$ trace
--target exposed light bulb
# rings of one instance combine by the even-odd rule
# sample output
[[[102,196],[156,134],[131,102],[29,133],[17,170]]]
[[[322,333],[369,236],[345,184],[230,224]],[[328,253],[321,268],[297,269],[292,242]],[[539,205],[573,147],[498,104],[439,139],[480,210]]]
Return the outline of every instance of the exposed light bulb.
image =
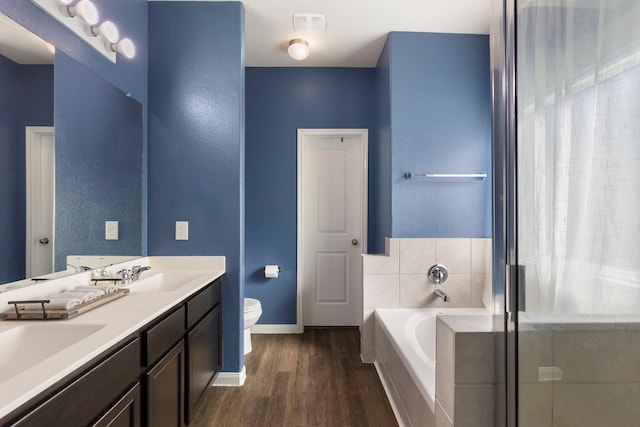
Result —
[[[105,21],[99,25],[90,27],[90,31],[93,36],[100,36],[104,38],[108,44],[115,43],[119,40],[119,31],[116,25],[111,21]]]
[[[126,58],[130,59],[134,57],[136,53],[136,49],[134,44],[129,38],[124,38],[116,43],[111,43],[111,48],[114,52],[118,52],[125,56]]]
[[[306,59],[309,55],[310,51],[309,43],[303,39],[294,39],[290,41],[288,49],[288,55],[295,60],[302,60]]]
[[[85,22],[90,25],[94,25],[98,23],[99,19],[99,14],[97,9],[95,5],[89,0],[81,0],[73,6],[66,6],[66,11],[69,17],[77,17]]]

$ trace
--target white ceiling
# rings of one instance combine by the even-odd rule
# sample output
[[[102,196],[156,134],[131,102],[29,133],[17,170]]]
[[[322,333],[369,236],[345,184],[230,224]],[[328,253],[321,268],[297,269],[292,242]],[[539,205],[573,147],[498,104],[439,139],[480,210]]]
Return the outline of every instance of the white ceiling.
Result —
[[[388,33],[392,31],[398,31],[485,34],[489,34],[490,0],[243,0],[245,8],[245,19],[246,65],[252,67],[375,67]],[[16,24],[0,15],[0,53],[19,63],[52,63],[52,55],[47,53],[46,44],[34,35],[31,41],[37,54],[35,58],[25,56],[25,49],[17,49],[12,41],[15,37],[25,40],[27,31],[15,28]],[[294,13],[314,13],[326,15],[327,28],[324,33],[309,34],[295,33],[293,26]],[[287,55],[286,50],[289,40],[294,38],[304,38],[308,40],[311,50],[310,56],[304,61],[295,61]],[[226,1],[222,0],[201,0],[206,1]]]
[[[442,33],[489,34],[490,0],[243,0],[245,12],[246,65],[250,67],[375,67],[389,31],[409,31]],[[316,13],[326,15],[327,28],[324,33],[308,34],[296,33],[293,28],[293,13]],[[302,61],[295,61],[287,55],[286,50],[289,40],[300,37],[308,40],[311,50],[309,57]]]
[[[433,32],[450,33],[489,34],[490,0],[242,0],[245,7],[245,19],[246,65],[253,67],[311,66],[324,67],[375,67],[387,35],[391,31]],[[296,13],[315,13],[325,15],[327,24],[326,32],[319,34],[304,34],[294,32],[292,15]],[[289,39],[304,38],[310,42],[311,55],[305,61],[295,61],[286,54]]]

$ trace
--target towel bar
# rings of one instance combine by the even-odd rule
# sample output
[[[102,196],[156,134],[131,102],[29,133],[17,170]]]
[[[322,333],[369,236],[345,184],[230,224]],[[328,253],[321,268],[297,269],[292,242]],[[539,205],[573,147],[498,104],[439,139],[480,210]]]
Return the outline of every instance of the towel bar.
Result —
[[[474,178],[479,180],[483,180],[487,177],[487,173],[465,174],[421,174],[408,172],[404,175],[406,179],[409,179],[415,177],[438,178]]]

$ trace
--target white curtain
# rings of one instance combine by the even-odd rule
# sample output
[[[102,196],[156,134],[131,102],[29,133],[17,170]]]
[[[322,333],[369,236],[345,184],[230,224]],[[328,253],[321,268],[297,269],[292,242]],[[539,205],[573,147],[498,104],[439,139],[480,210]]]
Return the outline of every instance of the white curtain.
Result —
[[[640,0],[533,0],[520,2],[517,13],[518,175],[518,262],[526,267],[526,312],[541,314],[579,314],[640,313]]]

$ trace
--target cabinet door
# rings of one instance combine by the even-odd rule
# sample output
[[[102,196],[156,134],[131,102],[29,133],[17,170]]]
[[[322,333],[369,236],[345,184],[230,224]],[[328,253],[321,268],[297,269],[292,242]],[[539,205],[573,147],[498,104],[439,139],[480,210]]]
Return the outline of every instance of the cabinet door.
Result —
[[[187,424],[189,424],[195,413],[201,397],[207,387],[219,369],[221,360],[220,353],[220,305],[218,305],[187,334]]]
[[[145,374],[147,397],[146,418],[146,425],[156,427],[184,427],[184,375],[185,369],[183,340],[176,344],[158,363]]]
[[[140,427],[140,417],[141,413],[140,408],[140,384],[136,383],[125,395],[112,405],[105,415],[92,425],[92,427]]]

